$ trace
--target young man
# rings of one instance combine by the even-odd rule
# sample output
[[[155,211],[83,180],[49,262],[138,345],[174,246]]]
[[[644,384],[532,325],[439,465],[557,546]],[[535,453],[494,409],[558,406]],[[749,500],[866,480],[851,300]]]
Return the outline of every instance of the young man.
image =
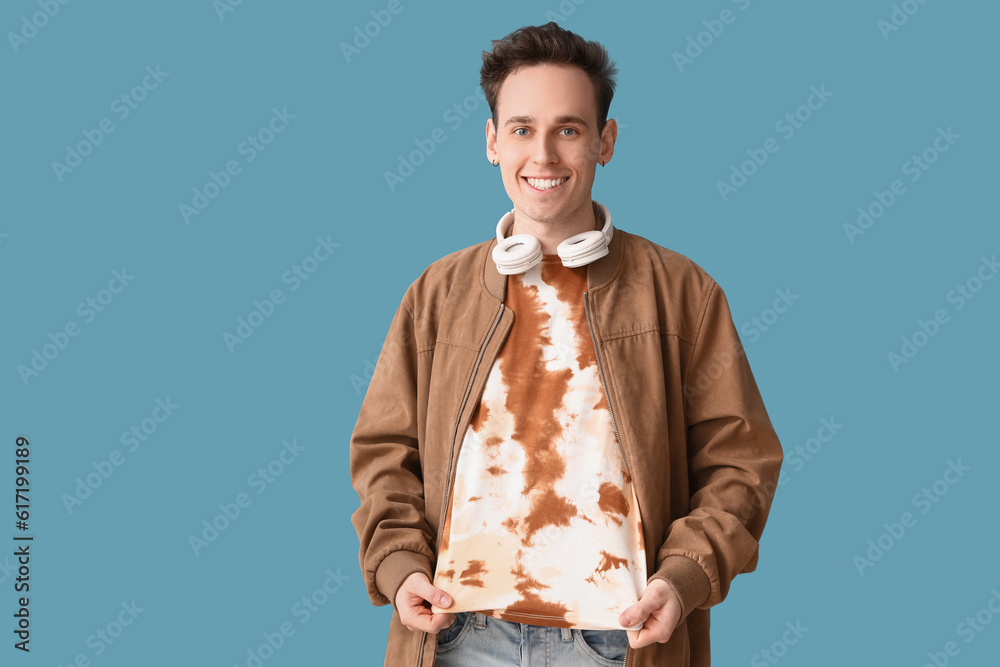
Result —
[[[709,666],[709,608],[723,600],[735,575],[754,569],[783,454],[757,389],[721,289],[697,264],[648,240],[613,227],[609,210],[590,198],[597,166],[613,156],[618,126],[607,117],[617,74],[603,47],[551,24],[517,30],[484,52],[481,80],[493,116],[486,123],[486,158],[498,168],[514,209],[498,223],[497,237],[434,261],[409,288],[397,310],[371,380],[351,441],[351,475],[362,504],[352,518],[361,543],[360,562],[373,604],[393,603],[386,666],[505,665]]]

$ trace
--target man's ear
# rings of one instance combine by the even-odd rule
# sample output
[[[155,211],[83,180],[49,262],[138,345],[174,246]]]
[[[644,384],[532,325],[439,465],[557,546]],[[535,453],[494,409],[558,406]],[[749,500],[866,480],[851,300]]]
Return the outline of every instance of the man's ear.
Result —
[[[618,130],[616,121],[613,119],[607,119],[605,126],[602,132],[600,143],[601,147],[600,151],[599,162],[606,164],[612,158],[617,137]]]
[[[498,157],[496,153],[496,133],[493,125],[492,116],[487,121],[485,133],[486,137],[486,148],[487,158],[491,163],[497,160]]]

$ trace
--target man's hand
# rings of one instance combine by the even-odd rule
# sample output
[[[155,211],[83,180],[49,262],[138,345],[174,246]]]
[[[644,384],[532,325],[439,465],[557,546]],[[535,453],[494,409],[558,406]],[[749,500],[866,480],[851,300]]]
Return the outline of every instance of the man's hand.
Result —
[[[401,621],[411,631],[418,630],[435,634],[447,627],[454,621],[454,614],[433,614],[430,608],[431,602],[442,609],[452,606],[452,599],[442,590],[434,587],[426,575],[420,572],[413,572],[404,581],[396,593],[395,606]]]
[[[636,649],[658,642],[666,642],[671,636],[682,614],[682,608],[678,597],[672,586],[660,579],[655,579],[647,585],[645,591],[637,603],[623,612],[619,617],[619,623],[626,628],[643,621],[643,626],[637,631],[627,630],[630,646]]]

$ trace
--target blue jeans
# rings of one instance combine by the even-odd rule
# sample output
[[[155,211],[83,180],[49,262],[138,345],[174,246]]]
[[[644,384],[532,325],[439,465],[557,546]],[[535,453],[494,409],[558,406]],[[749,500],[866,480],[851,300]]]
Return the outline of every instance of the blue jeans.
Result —
[[[569,667],[586,666],[614,667],[623,665],[628,645],[626,630],[601,631],[555,628],[509,622],[474,612],[460,612],[455,614],[455,622],[438,634],[436,667]]]

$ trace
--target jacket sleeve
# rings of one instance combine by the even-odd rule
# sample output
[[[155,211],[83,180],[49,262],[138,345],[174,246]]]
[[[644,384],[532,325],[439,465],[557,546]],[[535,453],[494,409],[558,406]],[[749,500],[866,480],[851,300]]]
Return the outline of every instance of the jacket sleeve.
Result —
[[[360,507],[352,514],[352,522],[360,540],[359,560],[369,597],[374,605],[394,603],[395,595],[403,580],[411,573],[421,571],[431,578],[435,539],[425,518],[423,482],[418,439],[418,351],[414,327],[414,318],[408,292],[396,312],[379,356],[350,441],[350,469],[352,484],[359,497]]]
[[[684,379],[688,470],[690,496],[689,513],[671,522],[657,556],[658,571],[649,579],[662,578],[676,590],[683,606],[682,621],[693,608],[709,608],[723,600],[735,575],[756,569],[758,545],[772,501],[783,457],[781,446],[766,411],[739,338],[723,291],[713,280],[708,288]]]

